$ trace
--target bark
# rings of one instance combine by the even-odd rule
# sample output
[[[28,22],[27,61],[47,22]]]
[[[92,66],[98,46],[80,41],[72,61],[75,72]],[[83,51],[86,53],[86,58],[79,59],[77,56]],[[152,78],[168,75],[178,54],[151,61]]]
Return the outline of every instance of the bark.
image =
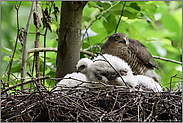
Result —
[[[62,3],[60,21],[60,29],[59,34],[58,47],[56,65],[56,77],[59,78],[64,76],[68,73],[70,73],[76,70],[76,64],[80,58],[81,39],[81,31],[82,19],[82,15],[83,9],[87,2],[83,1],[73,1],[69,2],[63,1]]]

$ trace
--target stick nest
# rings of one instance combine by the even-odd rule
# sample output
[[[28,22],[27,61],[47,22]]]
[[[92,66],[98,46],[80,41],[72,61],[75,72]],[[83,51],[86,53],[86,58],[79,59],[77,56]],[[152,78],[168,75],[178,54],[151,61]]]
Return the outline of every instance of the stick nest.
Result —
[[[30,92],[17,90],[9,94],[5,98],[2,94],[1,109],[1,122],[19,122],[32,121],[37,122],[39,121],[44,122],[48,121],[73,122],[137,122],[166,122],[164,121],[171,122],[182,122],[182,102],[181,91],[168,91],[159,93],[155,93],[150,91],[134,91],[130,92],[129,88],[123,87],[118,87],[109,85],[99,88],[77,89],[79,88],[64,88],[60,91],[56,93],[49,91],[43,86],[38,86],[35,91]]]

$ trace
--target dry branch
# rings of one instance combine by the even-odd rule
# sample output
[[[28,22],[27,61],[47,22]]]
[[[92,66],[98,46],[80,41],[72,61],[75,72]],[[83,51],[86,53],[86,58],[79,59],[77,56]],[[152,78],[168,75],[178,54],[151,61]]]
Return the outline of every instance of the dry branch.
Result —
[[[171,62],[179,64],[183,65],[182,64],[182,62],[178,62],[178,61],[165,58],[163,58],[158,56],[154,56],[152,57],[158,59]]]
[[[24,32],[24,37],[23,52],[22,57],[21,72],[21,77],[22,79],[21,81],[23,84],[26,73],[26,69],[27,55],[27,43],[29,31],[31,22],[34,9],[35,3],[35,1],[32,1],[31,9],[30,12],[28,20],[26,27],[25,34]],[[22,89],[26,88],[22,85],[21,88]]]
[[[5,92],[17,87],[23,85],[33,82],[34,80],[28,80],[30,81],[26,81],[22,83],[17,84],[5,89],[6,90],[1,91],[1,95]],[[45,77],[34,79],[36,80],[34,81],[45,79],[49,79],[51,77],[49,76],[45,76]]]
[[[35,15],[34,19],[36,26],[35,24],[36,28],[36,32],[35,43],[35,48],[39,48],[39,44],[40,30],[39,32],[40,28],[40,12],[41,6],[40,5],[40,1],[36,1],[36,12],[38,13],[34,13],[34,17]],[[40,70],[39,65],[40,67],[39,62],[39,52],[35,52],[34,54],[35,62],[36,78],[40,77]],[[32,76],[33,74],[33,70],[35,69],[32,69]],[[34,65],[33,66],[34,68]]]
[[[36,52],[45,52],[43,51],[47,52],[51,51],[52,52],[57,52],[57,48],[53,48],[51,47],[49,48],[33,48],[28,50],[28,54]],[[87,51],[81,49],[80,52],[86,54],[90,56],[96,57],[97,55],[94,53]]]
[[[17,12],[17,35],[16,39],[15,46],[12,57],[9,64],[8,77],[8,82],[10,78],[11,65],[12,67],[13,60],[15,53],[18,41],[19,35],[19,14],[18,16],[20,6],[21,4],[21,0],[19,4],[20,5],[15,4],[15,8]]]
[[[23,90],[14,89],[7,97],[1,97],[1,122],[21,122],[25,121],[30,122],[48,122],[52,121],[57,122],[138,122],[136,121],[145,122],[182,122],[182,92],[181,88],[177,94],[177,89],[156,93],[149,91],[130,91],[130,89],[125,86],[121,86],[105,85],[101,87],[85,87],[81,85],[74,87],[67,87],[63,86],[61,89],[56,92],[48,91],[47,87],[41,84],[37,83],[38,79],[32,77],[31,74],[32,79],[22,84],[27,84],[31,82],[36,82],[33,86],[37,86],[37,90],[29,89],[29,91]],[[16,87],[20,86],[22,83],[20,83],[8,89],[2,89],[1,95],[3,96],[5,92],[11,90]],[[54,82],[61,79],[70,79],[77,80],[72,78],[47,78],[51,81]],[[93,83],[93,82],[78,80],[84,83]],[[46,79],[45,77],[39,79]],[[79,88],[76,87],[83,87]]]
[[[113,5],[110,6],[107,10],[102,12],[96,19],[92,21],[88,27],[86,28],[85,32],[82,37],[82,40],[81,41],[85,40],[84,39],[84,37],[91,25],[96,21],[100,19],[103,15],[104,14],[108,11],[113,7],[120,3],[120,1],[119,1]]]
[[[75,88],[66,88],[59,91],[59,93],[54,93],[50,92],[40,89],[41,93],[39,92],[28,93],[23,91],[21,96],[17,94],[5,99],[1,102],[2,111],[1,121],[16,122],[18,118],[20,121],[37,122],[48,122],[52,121],[59,122],[133,122],[141,121],[152,122],[182,122],[182,99],[181,94],[177,95],[175,93],[165,92],[159,93],[155,93],[148,91],[137,91],[131,92],[126,88],[122,88],[122,86],[118,88],[113,87],[109,88],[92,88],[87,91],[85,90],[79,90]]]
[[[116,33],[119,25],[122,17],[123,15],[124,9],[126,2],[126,0],[123,5],[122,12],[121,10],[121,15],[118,21],[118,23],[116,27],[115,32]]]
[[[53,48],[51,47],[49,48],[33,48],[28,50],[28,54],[31,53],[38,52],[49,51],[53,52],[57,52],[57,48]],[[152,57],[158,59],[162,60],[167,61],[178,64],[182,64],[182,62],[178,62],[178,61],[165,58],[163,58],[158,56],[154,56]],[[86,54],[90,56],[96,57],[97,55],[94,53],[87,51],[81,49],[80,52]]]

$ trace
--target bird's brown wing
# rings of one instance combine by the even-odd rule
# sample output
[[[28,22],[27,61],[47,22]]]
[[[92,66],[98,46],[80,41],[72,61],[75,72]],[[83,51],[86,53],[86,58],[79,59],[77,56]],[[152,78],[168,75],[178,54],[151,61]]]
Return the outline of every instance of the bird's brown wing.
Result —
[[[96,78],[99,80],[102,80],[102,77],[100,76],[104,76],[108,79],[106,80],[112,81],[110,80],[114,80],[118,77],[120,77],[120,76],[117,72],[113,71],[104,71],[100,73],[94,72],[96,73],[94,73]],[[126,76],[128,72],[128,71],[126,68],[125,70],[121,70],[119,71],[122,76]]]
[[[159,69],[156,62],[155,61],[152,56],[147,49],[148,49],[146,46],[137,40],[133,39],[128,39],[129,41],[129,45],[128,49],[133,53],[136,54],[136,55],[146,66],[150,68],[154,68],[154,67],[158,69],[159,71]]]

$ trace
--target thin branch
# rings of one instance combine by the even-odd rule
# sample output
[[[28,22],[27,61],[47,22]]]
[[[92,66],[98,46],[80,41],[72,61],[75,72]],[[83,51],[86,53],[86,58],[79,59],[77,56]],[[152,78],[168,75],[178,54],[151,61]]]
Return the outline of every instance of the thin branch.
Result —
[[[45,75],[46,63],[46,51],[44,51],[44,58],[43,71],[43,78]],[[44,35],[44,48],[46,48],[46,40],[47,28],[46,29]],[[44,81],[43,82],[44,84]]]
[[[104,14],[108,11],[113,7],[117,5],[117,4],[121,2],[119,1],[110,7],[105,11],[100,14],[95,20],[91,22],[89,26],[86,28],[85,32],[82,37],[82,42],[84,39],[84,37],[87,32],[87,31],[89,28],[93,23],[101,18],[103,14]]]
[[[32,1],[31,9],[30,12],[28,20],[26,27],[26,30],[24,34],[24,38],[23,51],[22,57],[21,72],[21,79],[22,77],[21,81],[23,84],[26,73],[26,67],[27,53],[27,43],[29,31],[31,22],[34,9],[35,3],[35,1]],[[22,84],[21,89],[24,89],[24,87]]]
[[[15,46],[12,57],[10,61],[8,73],[8,82],[10,78],[10,73],[13,60],[15,53],[18,41],[19,35],[19,18],[18,14],[21,3],[21,0],[19,4],[18,7],[16,2],[15,4],[15,8],[17,12],[17,35],[16,39]],[[9,84],[8,85],[9,87]]]
[[[158,56],[154,56],[152,57],[158,59],[171,62],[179,64],[183,65],[182,64],[182,62],[180,62],[173,60],[165,58],[163,58]]]
[[[38,79],[36,82],[36,78],[34,78],[28,71],[27,73],[31,78],[32,76],[32,80],[35,82],[36,86],[37,89],[43,101],[43,104],[45,104],[45,106],[48,112],[48,115],[51,122],[52,120],[50,116],[50,111],[46,102],[45,101],[45,96],[44,98],[43,94],[41,90],[41,86],[37,83]]]
[[[33,48],[28,50],[28,54],[36,52],[40,52],[47,51],[57,52],[57,48],[53,48],[52,47],[48,48]],[[154,58],[166,61],[172,62],[178,64],[182,64],[182,62],[180,62],[173,60],[169,59],[156,56],[153,56],[153,58]],[[97,55],[94,53],[87,51],[81,49],[80,52],[86,54],[90,56],[96,57]]]
[[[39,79],[36,81],[36,77],[35,79],[28,71],[27,73],[29,76],[29,78],[30,76],[36,85],[38,92],[39,92],[42,99],[43,101],[44,98],[42,93],[40,89],[41,88],[39,84],[37,82]]]
[[[35,80],[30,80],[22,83],[19,83],[8,88],[2,91],[1,90],[1,95],[5,92],[6,92],[16,87],[27,84],[33,82]],[[34,79],[36,80],[35,81],[45,79],[49,79],[51,77],[49,76],[45,76],[45,77]]]
[[[28,54],[36,52],[46,52],[50,51],[53,52],[57,52],[57,48],[53,48],[51,47],[49,48],[33,48],[28,50]],[[96,57],[97,55],[94,53],[87,51],[81,49],[80,52],[86,54],[90,56]]]
[[[149,115],[143,122],[147,122],[147,121],[152,115],[154,111],[153,112],[154,107],[156,107],[158,100],[156,99],[152,107],[151,113]]]
[[[91,45],[89,38],[89,36],[88,32],[86,32],[87,34],[89,46],[92,52],[93,53],[94,53],[92,48]],[[86,27],[85,26],[85,28],[86,28]]]
[[[116,96],[115,101],[112,108],[110,112],[112,112],[116,104],[119,92],[117,90],[117,92]]]
[[[44,50],[44,60],[43,73],[43,78],[45,76],[46,64],[46,52]],[[46,40],[47,30],[47,26],[44,34],[44,48],[46,48]],[[51,1],[51,6],[49,12],[49,16],[51,14],[51,10],[53,5],[53,1]],[[45,83],[44,79],[43,82],[44,83]]]
[[[39,44],[40,30],[39,32],[40,28],[40,1],[36,1],[36,10],[37,14],[35,18],[36,20],[35,21],[37,22],[36,29],[36,35],[35,48],[39,48]],[[36,76],[37,79],[40,75],[40,71],[39,68],[40,70],[39,65],[39,52],[35,52],[37,53],[34,53],[36,63],[35,61]],[[32,74],[33,76],[33,73]]]
[[[118,21],[118,23],[116,27],[115,32],[116,33],[120,22],[123,15],[124,9],[126,2],[126,0],[123,5],[122,12],[121,10],[121,15]]]
[[[52,47],[48,48],[33,48],[28,50],[28,54],[36,52],[45,52],[43,51],[47,52],[48,51],[57,52],[57,48],[53,48]]]
[[[80,52],[86,54],[90,56],[96,57],[97,55],[94,53],[87,51],[83,50],[80,50]]]
[[[102,53],[98,53],[96,54],[100,54],[109,65],[120,75],[120,77],[125,85],[127,86],[125,87],[130,87],[128,85],[124,80],[120,72],[117,71],[108,60],[104,57]]]

